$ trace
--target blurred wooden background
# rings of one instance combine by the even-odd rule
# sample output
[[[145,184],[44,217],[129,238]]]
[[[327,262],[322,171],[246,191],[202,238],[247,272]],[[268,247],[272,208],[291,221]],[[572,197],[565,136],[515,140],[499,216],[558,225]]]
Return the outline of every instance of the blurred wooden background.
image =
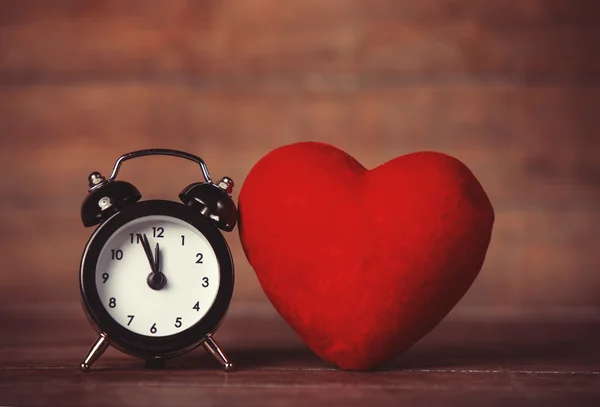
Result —
[[[78,300],[78,262],[91,230],[82,228],[78,209],[86,194],[87,176],[93,169],[109,173],[117,157],[130,150],[154,147],[181,149],[203,156],[215,177],[230,175],[240,187],[253,164],[272,149],[298,140],[325,141],[344,149],[370,168],[400,155],[417,150],[437,150],[456,156],[470,167],[486,189],[497,211],[495,229],[484,270],[460,305],[463,310],[479,307],[590,309],[600,305],[600,88],[600,7],[596,0],[328,0],[220,0],[84,1],[0,0],[0,312],[20,301]],[[126,163],[120,175],[140,188],[146,198],[175,198],[181,188],[201,175],[191,163],[169,158],[148,158]],[[234,301],[267,301],[243,254],[236,231],[227,236],[237,263],[237,284]]]

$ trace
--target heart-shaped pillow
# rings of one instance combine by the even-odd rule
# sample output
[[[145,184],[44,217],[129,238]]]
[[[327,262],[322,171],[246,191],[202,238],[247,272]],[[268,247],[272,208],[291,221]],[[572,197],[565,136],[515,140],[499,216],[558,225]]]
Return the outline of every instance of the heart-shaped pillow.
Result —
[[[351,156],[329,144],[302,142],[278,148],[261,159],[251,170],[241,189],[239,200],[241,241],[247,257],[254,269],[262,287],[275,308],[314,353],[343,369],[366,370],[382,365],[412,345],[438,324],[464,295],[481,269],[490,240],[494,219],[493,208],[483,188],[468,168],[455,158],[436,152],[418,152],[396,158],[372,170],[367,170]]]

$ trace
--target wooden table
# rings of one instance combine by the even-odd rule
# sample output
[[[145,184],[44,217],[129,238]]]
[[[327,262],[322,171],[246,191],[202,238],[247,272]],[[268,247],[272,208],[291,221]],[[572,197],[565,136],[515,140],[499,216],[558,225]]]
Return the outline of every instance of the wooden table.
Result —
[[[535,316],[467,315],[453,313],[436,329],[387,368],[367,373],[341,371],[324,363],[310,352],[268,305],[234,304],[229,316],[216,336],[228,355],[238,366],[238,372],[224,373],[201,348],[168,362],[166,369],[143,369],[143,362],[111,349],[99,360],[90,374],[81,374],[77,368],[95,337],[76,302],[30,305],[0,310],[0,406],[149,406],[154,405],[177,406],[229,406],[236,405],[281,406],[309,405],[348,406],[360,405],[457,406],[533,405],[556,406],[600,406],[600,325],[596,319],[567,317],[542,319]]]

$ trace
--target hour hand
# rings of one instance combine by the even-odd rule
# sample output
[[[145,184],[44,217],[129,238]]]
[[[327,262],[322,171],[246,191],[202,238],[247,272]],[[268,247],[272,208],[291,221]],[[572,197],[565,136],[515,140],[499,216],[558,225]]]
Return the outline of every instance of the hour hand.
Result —
[[[154,254],[154,269],[155,273],[162,273],[161,268],[161,259],[159,247],[159,243],[156,243]]]

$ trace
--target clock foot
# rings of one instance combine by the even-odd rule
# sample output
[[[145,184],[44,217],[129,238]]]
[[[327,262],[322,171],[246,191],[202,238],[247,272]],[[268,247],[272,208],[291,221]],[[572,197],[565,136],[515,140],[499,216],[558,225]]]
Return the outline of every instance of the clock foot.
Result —
[[[147,359],[146,361],[145,368],[148,369],[164,369],[165,367],[165,359],[161,358],[153,358],[151,359]]]
[[[230,372],[235,370],[234,364],[230,361],[227,358],[223,352],[213,338],[209,336],[203,343],[202,345],[206,351],[212,355],[223,367],[226,372]]]
[[[88,354],[84,360],[79,367],[81,371],[85,373],[89,372],[92,365],[104,352],[109,346],[109,342],[105,334],[100,334],[99,337],[91,348]]]

